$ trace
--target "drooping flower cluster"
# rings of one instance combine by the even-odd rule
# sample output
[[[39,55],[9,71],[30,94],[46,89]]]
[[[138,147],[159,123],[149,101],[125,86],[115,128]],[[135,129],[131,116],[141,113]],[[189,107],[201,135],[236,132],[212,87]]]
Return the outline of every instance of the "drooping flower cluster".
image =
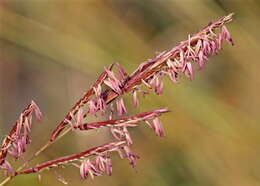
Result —
[[[7,174],[14,176],[22,174],[38,173],[43,170],[62,165],[73,165],[79,168],[81,177],[84,179],[90,177],[100,176],[105,174],[112,175],[112,165],[111,152],[117,152],[122,159],[127,158],[132,166],[136,167],[136,162],[139,157],[131,151],[130,146],[134,144],[128,128],[137,127],[142,121],[155,131],[156,135],[161,137],[166,135],[159,116],[169,111],[166,109],[160,109],[149,112],[145,112],[130,116],[126,116],[127,109],[122,96],[128,93],[132,93],[133,101],[135,106],[139,105],[139,94],[149,94],[151,89],[158,95],[162,95],[164,86],[163,81],[164,76],[168,76],[175,84],[179,78],[183,74],[190,79],[194,79],[194,70],[204,68],[210,56],[215,55],[221,50],[224,41],[234,44],[229,32],[225,25],[232,20],[232,13],[208,25],[196,34],[188,36],[187,40],[181,42],[175,47],[168,51],[161,53],[156,57],[140,64],[136,71],[129,75],[126,72],[118,63],[110,65],[99,77],[96,81],[85,94],[72,108],[61,122],[57,126],[52,133],[48,142],[33,155],[37,156],[50,145],[59,137],[67,132],[62,133],[66,127],[68,132],[72,129],[86,131],[106,127],[110,129],[114,142],[109,143],[75,154],[62,157],[52,160],[44,162],[33,167],[19,171],[14,171],[9,162],[5,159],[8,153],[17,160],[26,150],[28,145],[31,141],[29,134],[32,126],[32,113],[34,112],[38,121],[41,117],[41,113],[37,105],[33,102],[26,108],[8,136],[4,139],[0,153],[0,168],[4,170]],[[109,119],[104,121],[92,122],[86,122],[87,115],[98,116],[99,113],[109,115]],[[67,182],[59,178],[63,183]],[[145,88],[139,85],[145,85]]]
[[[4,169],[9,174],[13,172],[10,163],[6,160],[6,156],[9,154],[10,155],[14,158],[16,159],[20,158],[22,154],[26,151],[27,147],[31,142],[30,136],[29,135],[31,131],[32,125],[32,119],[33,113],[34,111],[37,120],[40,121],[42,116],[42,114],[39,108],[35,103],[33,100],[29,106],[22,112],[19,118],[16,122],[14,126],[8,136],[4,138],[1,148],[0,155],[0,168]]]
[[[139,157],[131,151],[131,150],[128,145],[124,145],[122,146],[118,146],[107,151],[97,154],[96,158],[92,161],[89,159],[85,159],[81,161],[80,170],[80,172],[81,178],[86,179],[89,175],[93,180],[94,176],[101,176],[105,174],[107,174],[109,176],[113,175],[112,174],[112,160],[109,153],[113,152],[114,151],[118,152],[119,155],[121,159],[127,157],[130,163],[134,168],[136,164],[136,161]]]
[[[88,130],[95,129],[103,127],[110,127],[113,137],[118,141],[124,141],[127,143],[123,147],[114,149],[112,149],[117,151],[122,159],[127,157],[131,165],[134,167],[136,166],[136,161],[139,157],[131,151],[130,147],[133,143],[133,141],[128,130],[129,127],[137,127],[141,121],[145,121],[155,132],[159,136],[165,136],[164,130],[160,121],[158,117],[163,113],[170,112],[166,109],[153,110],[155,111],[141,113],[133,116],[111,120],[108,120],[99,122],[87,123],[75,127],[81,130]],[[87,178],[89,174],[93,179],[95,175],[96,176],[100,176],[104,174],[111,175],[112,173],[112,161],[110,156],[107,151],[97,154],[96,161],[92,161],[88,159],[83,160],[80,167],[80,173],[82,178]]]
[[[126,147],[126,141],[120,141],[116,142],[113,142],[109,143],[75,154],[48,161],[31,168],[16,172],[15,171],[15,175],[24,174],[37,173],[43,170],[63,165],[73,165],[80,169],[80,174],[83,179],[87,178],[90,174],[91,177],[103,175],[105,173],[111,176],[112,172],[112,161],[110,157],[110,153],[117,152],[121,158],[127,157],[131,164],[135,158],[139,157],[132,152],[129,147]],[[90,159],[91,157],[92,155],[92,159]]]

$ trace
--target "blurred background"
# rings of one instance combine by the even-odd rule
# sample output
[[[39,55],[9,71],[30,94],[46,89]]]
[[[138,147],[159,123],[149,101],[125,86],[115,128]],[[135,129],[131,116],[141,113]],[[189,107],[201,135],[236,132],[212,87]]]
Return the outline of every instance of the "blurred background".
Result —
[[[41,185],[64,185],[56,180],[61,176],[72,185],[151,186],[255,186],[260,185],[260,117],[259,113],[260,103],[259,95],[260,85],[259,71],[260,45],[260,0],[255,0],[0,0],[0,134],[2,140],[25,106],[33,99],[40,107],[44,115],[42,123],[33,128],[33,142],[28,153],[30,154],[43,145],[56,125],[65,115],[73,104],[78,100],[104,69],[104,67],[114,62],[119,62],[130,73],[142,62],[155,56],[160,52],[171,48],[178,42],[187,38],[188,34],[195,33],[209,22],[235,11],[235,19],[228,27],[236,43],[234,47],[226,44],[220,54],[211,58],[206,68],[195,74],[195,80],[191,82],[183,77],[178,84],[172,84],[166,77],[164,93],[162,96],[151,95],[141,100],[141,107],[134,109],[130,96],[126,98],[130,114],[154,109],[168,107],[172,112],[161,117],[168,135],[163,138],[156,137],[145,125],[130,131],[135,141],[133,149],[141,158],[138,163],[137,173],[130,167],[128,161],[113,157],[113,177],[100,176],[93,180],[81,180],[78,169],[72,167],[47,171],[41,173],[42,181],[38,181],[37,175],[18,176],[8,185]],[[107,130],[96,132],[72,132],[45,151],[33,164],[77,152],[112,140]]]

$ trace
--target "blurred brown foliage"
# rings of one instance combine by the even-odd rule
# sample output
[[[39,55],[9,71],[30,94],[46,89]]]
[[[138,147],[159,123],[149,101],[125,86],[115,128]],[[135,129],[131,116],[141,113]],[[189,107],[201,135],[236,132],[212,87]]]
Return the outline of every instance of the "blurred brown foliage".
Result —
[[[234,21],[228,25],[236,43],[234,47],[226,45],[219,55],[211,58],[208,66],[203,71],[197,72],[194,82],[183,78],[178,85],[166,80],[165,94],[159,97],[151,96],[141,100],[141,108],[131,109],[131,113],[164,107],[168,107],[172,112],[162,118],[168,135],[164,138],[155,137],[152,131],[142,128],[131,131],[135,139],[134,149],[140,156],[137,173],[131,169],[127,162],[114,158],[113,177],[101,177],[94,180],[81,180],[75,168],[53,170],[44,172],[42,181],[38,182],[36,174],[17,177],[9,185],[62,185],[56,179],[60,174],[73,185],[82,185],[87,184],[98,185],[179,186],[260,186],[260,151],[259,147],[260,141],[259,113],[260,103],[259,94],[260,44],[260,1],[256,0],[65,0],[0,0],[0,122],[1,136],[7,133],[23,108],[32,98],[40,106],[44,114],[43,124],[35,126],[32,151],[36,149],[48,139],[50,132],[94,80],[103,69],[111,63],[117,61],[131,73],[140,62],[155,56],[155,53],[171,48],[179,41],[187,38],[187,34],[196,32],[210,21],[232,12],[236,13]],[[90,133],[78,132],[72,133],[52,146],[33,163],[80,151],[112,139],[106,130]]]

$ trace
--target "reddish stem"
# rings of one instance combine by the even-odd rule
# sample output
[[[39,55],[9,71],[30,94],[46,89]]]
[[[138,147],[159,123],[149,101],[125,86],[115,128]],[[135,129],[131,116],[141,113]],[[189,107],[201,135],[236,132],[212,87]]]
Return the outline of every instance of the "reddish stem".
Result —
[[[75,127],[81,130],[88,130],[95,129],[108,126],[112,126],[124,123],[131,121],[136,122],[136,123],[141,121],[153,118],[158,117],[163,113],[169,112],[169,110],[165,109],[161,109],[159,110],[155,110],[153,111],[140,113],[129,117],[121,118],[112,120],[108,120],[99,122],[86,123],[82,125]]]
[[[121,146],[126,143],[123,141],[119,141],[121,142],[115,142],[109,143],[96,147],[95,147],[79,153],[58,158],[53,160],[47,161],[36,166],[25,170],[16,172],[15,175],[35,173],[40,171],[43,169],[45,169],[55,167],[62,164],[66,164],[66,163],[81,159],[81,158],[93,155],[94,154],[103,152],[117,147]]]

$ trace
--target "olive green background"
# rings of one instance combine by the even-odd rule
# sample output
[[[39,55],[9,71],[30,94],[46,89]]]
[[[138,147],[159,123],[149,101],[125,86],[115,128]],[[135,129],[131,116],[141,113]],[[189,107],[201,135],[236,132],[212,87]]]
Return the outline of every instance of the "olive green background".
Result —
[[[86,180],[80,178],[78,169],[72,167],[55,169],[43,172],[41,182],[39,182],[36,174],[16,177],[9,185],[43,186],[52,185],[62,185],[56,177],[63,176],[71,185],[151,186],[260,186],[260,100],[259,96],[260,84],[259,72],[260,44],[260,0],[254,0],[0,0],[0,134],[2,140],[25,106],[33,99],[40,107],[44,115],[42,123],[33,128],[33,141],[25,158],[42,145],[48,138],[52,130],[104,69],[108,65],[117,61],[130,73],[142,62],[153,57],[159,52],[169,49],[181,40],[187,39],[188,34],[195,33],[209,22],[235,11],[234,21],[228,25],[236,45],[232,47],[226,43],[219,55],[212,57],[205,69],[196,73],[194,82],[183,77],[178,84],[173,84],[166,78],[163,96],[152,95],[140,100],[141,106],[134,109],[131,97],[125,97],[130,114],[166,107],[172,111],[162,117],[167,136],[163,138],[156,137],[153,131],[144,125],[131,131],[134,142],[133,150],[140,156],[136,172],[130,167],[127,160],[120,160],[117,156],[113,156],[113,177],[104,176]],[[72,132],[56,143],[40,156],[33,164],[77,152],[113,140],[107,130],[89,132]]]

